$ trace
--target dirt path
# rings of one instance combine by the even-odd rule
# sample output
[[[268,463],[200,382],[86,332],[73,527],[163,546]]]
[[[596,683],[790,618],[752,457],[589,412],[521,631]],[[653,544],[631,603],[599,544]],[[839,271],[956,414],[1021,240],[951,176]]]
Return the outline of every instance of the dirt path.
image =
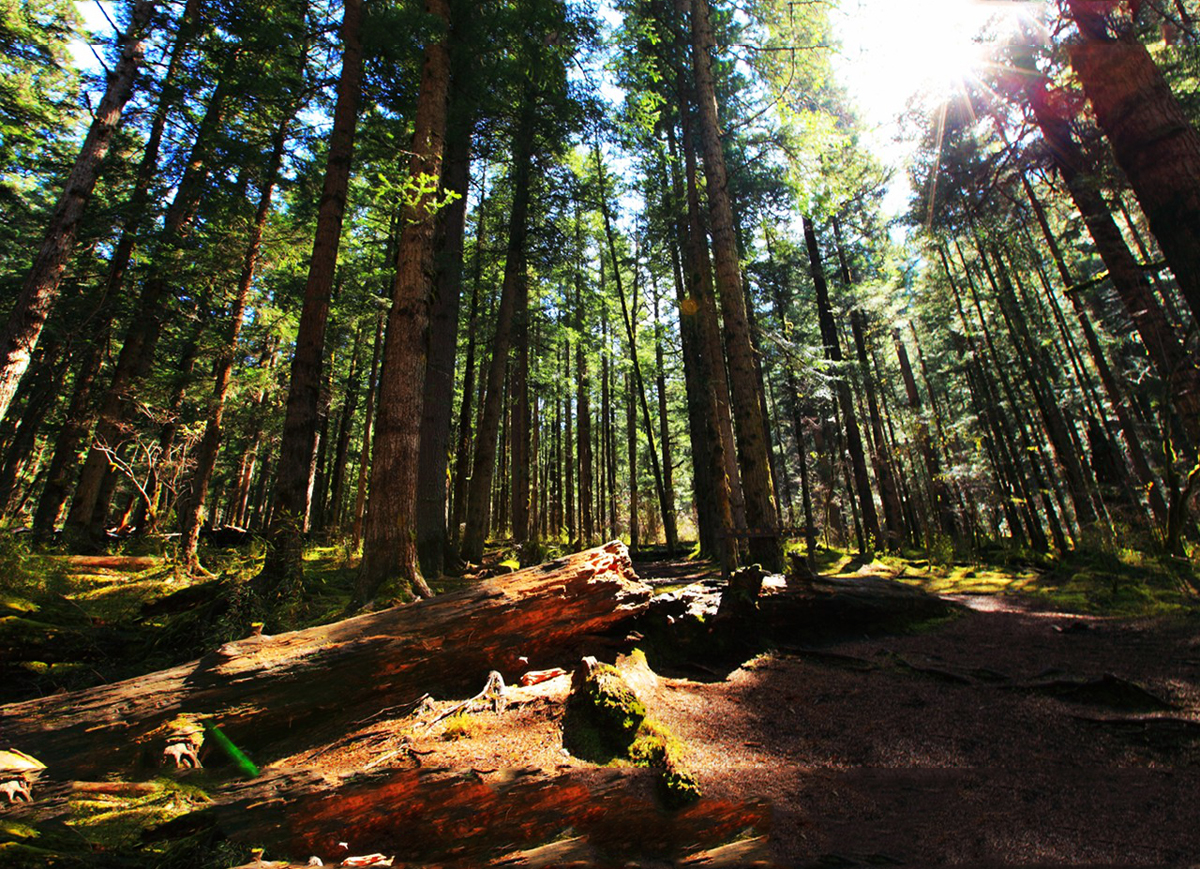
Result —
[[[931,633],[838,643],[815,654],[774,653],[751,661],[719,683],[665,680],[659,692],[659,713],[686,741],[707,794],[734,799],[767,798],[774,808],[773,856],[784,865],[822,866],[966,864],[975,865],[1189,865],[1200,861],[1200,831],[1195,807],[1200,804],[1200,631],[1194,625],[1119,622],[1023,611],[1004,599],[980,598],[980,607]],[[1088,719],[1134,717],[1144,714],[1120,705],[1150,705],[1116,680],[1114,690],[1070,690],[1070,682],[1106,674],[1139,684],[1174,706],[1144,722],[1117,725]]]

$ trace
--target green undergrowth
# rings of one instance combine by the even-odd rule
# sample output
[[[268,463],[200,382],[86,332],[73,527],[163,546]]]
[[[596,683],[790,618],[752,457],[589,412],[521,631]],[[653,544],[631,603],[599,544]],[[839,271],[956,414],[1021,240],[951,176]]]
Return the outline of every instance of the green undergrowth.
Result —
[[[1195,564],[1131,549],[1093,549],[1080,549],[1057,556],[1045,556],[1020,550],[992,554],[996,560],[936,564],[914,552],[898,555],[879,555],[867,562],[844,555],[835,562],[833,574],[857,573],[888,576],[932,593],[964,595],[1004,595],[1030,598],[1041,606],[1072,612],[1119,617],[1148,617],[1197,612],[1199,581]]]
[[[222,869],[247,862],[252,857],[251,849],[225,841],[216,831],[207,828],[164,842],[146,843],[143,834],[147,830],[204,807],[210,800],[202,789],[165,778],[152,783],[154,789],[143,793],[73,793],[63,820],[45,823],[12,821],[0,817],[0,865],[13,869],[54,866],[62,869],[118,867],[151,867],[155,869]]]

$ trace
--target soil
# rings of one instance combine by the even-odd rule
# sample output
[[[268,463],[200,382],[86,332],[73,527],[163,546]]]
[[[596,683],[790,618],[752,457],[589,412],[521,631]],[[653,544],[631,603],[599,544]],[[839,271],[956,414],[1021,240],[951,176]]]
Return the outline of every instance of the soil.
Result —
[[[771,818],[767,844],[771,865],[812,867],[895,865],[992,865],[1189,866],[1200,862],[1200,644],[1200,624],[1195,619],[1119,620],[1048,611],[1017,597],[965,596],[962,616],[914,633],[775,650],[727,671],[698,669],[687,678],[659,677],[640,686],[652,715],[667,724],[684,745],[686,763],[698,777],[706,797],[741,805],[767,801]],[[400,765],[472,770],[486,781],[521,773],[554,775],[591,766],[563,750],[560,725],[570,677],[562,676],[531,688],[510,688],[508,711],[471,714],[464,733],[448,719],[417,729],[405,717],[368,723],[337,745],[279,762],[284,765],[317,765],[333,776]],[[674,587],[701,577],[678,564],[638,564],[639,575],[653,584]],[[735,853],[723,864],[739,865]]]

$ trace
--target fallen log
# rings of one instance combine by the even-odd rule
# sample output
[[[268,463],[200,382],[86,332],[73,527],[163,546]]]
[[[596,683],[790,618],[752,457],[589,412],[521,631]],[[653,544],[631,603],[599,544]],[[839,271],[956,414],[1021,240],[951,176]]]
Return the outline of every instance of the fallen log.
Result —
[[[808,579],[790,577],[785,588],[761,595],[757,601],[765,633],[778,642],[802,642],[806,644],[866,635],[876,635],[907,630],[921,623],[948,617],[963,610],[953,602],[889,578],[860,575]]]
[[[322,626],[275,636],[262,635],[228,643],[197,661],[122,682],[0,707],[0,742],[43,758],[53,779],[87,779],[163,763],[163,725],[182,715],[214,722],[242,749],[279,756],[319,744],[324,736],[383,707],[402,705],[430,692],[475,691],[492,669],[512,682],[528,669],[572,664],[604,634],[645,608],[651,590],[637,579],[623,543],[613,543],[479,583],[463,591]]]
[[[395,855],[397,864],[471,867],[494,865],[564,865],[554,860],[549,864],[535,859],[545,846],[573,836],[588,865],[622,865],[679,859],[728,844],[749,834],[763,836],[769,832],[772,812],[768,804],[702,799],[674,812],[664,809],[655,797],[652,769],[583,768],[556,774],[536,768],[492,771],[432,769],[393,769],[375,774],[362,774],[340,782],[310,769],[276,769],[257,781],[229,785],[212,806],[181,817],[144,834],[149,841],[165,841],[208,829],[235,842],[265,846],[268,857],[301,860],[313,854],[329,865],[349,853]]]

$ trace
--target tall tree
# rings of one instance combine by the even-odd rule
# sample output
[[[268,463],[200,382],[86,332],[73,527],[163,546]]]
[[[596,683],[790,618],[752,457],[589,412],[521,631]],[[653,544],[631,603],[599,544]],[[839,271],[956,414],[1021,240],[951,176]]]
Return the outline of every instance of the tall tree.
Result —
[[[0,343],[4,356],[0,364],[0,419],[4,418],[20,380],[27,368],[59,289],[83,217],[97,180],[101,165],[119,125],[124,107],[132,95],[135,82],[143,57],[148,28],[156,6],[156,0],[137,0],[132,9],[130,23],[119,43],[120,57],[109,78],[107,86],[62,192],[31,269],[5,325]]]
[[[282,440],[275,475],[273,520],[268,535],[268,550],[263,569],[254,582],[264,594],[292,594],[302,581],[303,522],[308,511],[317,442],[319,405],[325,337],[353,157],[363,73],[362,25],[363,0],[344,0],[341,29],[342,61],[316,228],[290,377]]]
[[[724,322],[739,466],[741,472],[747,522],[751,529],[749,548],[751,558],[772,571],[782,567],[778,522],[772,484],[766,425],[762,410],[764,403],[757,375],[737,251],[734,220],[728,190],[728,179],[722,147],[711,55],[715,45],[707,0],[692,0],[693,65],[696,89],[700,132],[713,237],[714,271]]]
[[[1124,10],[1125,2],[1094,3],[1087,0],[1066,0],[1067,8],[1078,29],[1080,39],[1069,48],[1070,59],[1117,160],[1129,180],[1194,317],[1200,321],[1200,135],[1182,109],[1146,47],[1137,38],[1134,27],[1140,2],[1129,0],[1129,15]]]
[[[409,588],[424,598],[432,595],[418,564],[415,530],[419,447],[430,309],[435,277],[435,215],[439,206],[451,75],[450,56],[451,13],[449,0],[426,0],[425,11],[432,22],[429,42],[425,47],[408,172],[419,193],[403,205],[395,282],[384,347],[383,368],[375,430],[369,496],[364,526],[363,557],[356,583],[356,596],[365,602],[381,594],[389,597]]]

